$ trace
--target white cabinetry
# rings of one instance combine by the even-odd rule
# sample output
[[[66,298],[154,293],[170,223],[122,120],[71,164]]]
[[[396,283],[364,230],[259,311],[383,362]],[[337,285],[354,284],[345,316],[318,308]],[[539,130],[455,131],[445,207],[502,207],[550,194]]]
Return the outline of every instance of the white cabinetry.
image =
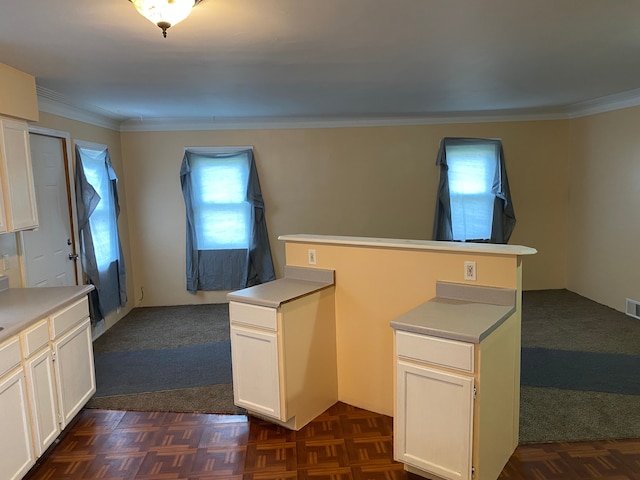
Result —
[[[53,354],[49,345],[49,324],[46,319],[41,321],[21,334],[22,345],[29,400],[32,416],[32,422],[35,452],[37,458],[50,446],[61,431],[60,422],[58,416],[58,410],[53,361]]]
[[[35,191],[29,143],[29,136],[27,122],[12,120],[0,117],[0,171],[2,195],[0,197],[0,227],[0,233],[30,229],[38,227],[38,220]]]
[[[472,467],[473,417],[474,404],[473,345],[400,331],[396,333],[396,350],[397,354],[396,369],[397,378],[394,458],[406,464],[446,479],[454,480],[471,478]],[[449,370],[460,368],[464,369],[459,373]]]
[[[63,310],[51,316],[50,324],[55,370],[57,385],[58,401],[62,423],[60,427],[64,428],[86,403],[95,392],[96,388],[92,341],[87,299],[86,297]]]
[[[333,286],[281,304],[275,308],[231,301],[229,305],[230,311],[234,404],[245,408],[251,413],[268,418],[285,427],[296,430],[301,428],[337,401],[337,374]]]
[[[21,478],[31,467],[35,462],[29,417],[25,378],[21,362],[20,346],[18,337],[14,337],[0,345],[0,425],[2,425],[2,435],[0,435],[0,471],[4,479],[12,480]]]
[[[20,479],[55,440],[64,428],[95,392],[95,379],[93,353],[87,297],[83,295],[81,299],[28,327],[0,345],[0,479]]]
[[[396,397],[394,417],[394,458],[405,464],[405,470],[422,476],[458,480],[496,480],[518,444],[519,348],[519,317],[513,315],[477,344],[395,329]]]

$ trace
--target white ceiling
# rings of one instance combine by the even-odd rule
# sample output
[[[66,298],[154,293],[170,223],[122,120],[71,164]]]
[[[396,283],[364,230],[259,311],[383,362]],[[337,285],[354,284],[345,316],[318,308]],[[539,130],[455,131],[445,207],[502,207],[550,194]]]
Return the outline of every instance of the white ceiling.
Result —
[[[574,106],[599,98],[640,90],[640,0],[203,0],[185,21],[169,29],[166,40],[159,29],[138,14],[128,0],[3,0],[0,9],[0,62],[34,75],[41,94],[122,121],[161,118],[334,118],[429,117],[497,113],[562,113]]]

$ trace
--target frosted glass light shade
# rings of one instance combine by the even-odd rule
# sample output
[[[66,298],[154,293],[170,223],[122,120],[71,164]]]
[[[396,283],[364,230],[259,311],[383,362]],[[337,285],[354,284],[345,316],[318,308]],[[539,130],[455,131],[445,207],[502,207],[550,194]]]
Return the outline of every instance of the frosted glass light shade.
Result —
[[[150,21],[162,29],[164,38],[166,35],[166,30],[170,27],[178,23],[187,18],[191,11],[192,7],[202,0],[130,0],[138,12]]]

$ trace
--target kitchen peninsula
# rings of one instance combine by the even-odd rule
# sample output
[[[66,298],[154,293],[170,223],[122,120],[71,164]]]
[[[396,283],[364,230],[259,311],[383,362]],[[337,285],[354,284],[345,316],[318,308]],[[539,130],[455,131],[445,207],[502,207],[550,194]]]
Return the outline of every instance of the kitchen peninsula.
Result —
[[[335,389],[338,401],[394,417],[396,428],[395,456],[410,471],[433,478],[470,479],[472,475],[481,480],[493,480],[518,444],[520,370],[520,328],[522,301],[522,257],[536,253],[535,249],[523,246],[393,239],[308,235],[284,235],[287,268],[334,271],[335,281],[329,290],[333,308],[307,309],[315,325],[324,325],[323,348],[308,350],[307,361],[318,351],[335,352]],[[441,460],[411,459],[412,453],[401,452],[399,441],[416,442],[415,431],[401,439],[397,428],[400,415],[416,415],[414,405],[421,405],[421,399],[406,399],[415,393],[400,391],[404,375],[415,367],[427,373],[426,378],[442,375],[463,385],[471,399],[475,391],[480,399],[474,413],[472,404],[466,408],[466,447],[447,455],[455,457],[451,468],[430,468]],[[496,431],[503,437],[496,448],[484,444],[492,441],[486,422],[496,422]],[[304,425],[284,415],[276,422],[296,429]],[[288,371],[287,356],[281,353],[278,358],[281,375]],[[291,309],[307,297],[303,295],[281,303]],[[420,383],[411,391],[424,394],[427,383]],[[242,303],[243,290],[229,300]],[[502,399],[494,409],[490,406],[497,394]],[[443,371],[432,374],[430,369],[435,365]],[[274,313],[270,324],[277,324],[278,313]],[[326,363],[326,369],[332,371],[333,363]],[[426,418],[420,417],[411,421],[424,422]],[[418,451],[424,455],[425,449],[420,444]],[[445,311],[449,321],[440,316]],[[278,389],[283,389],[281,376]],[[424,324],[423,317],[432,319]],[[434,437],[424,436],[425,442]],[[267,418],[275,418],[262,411]]]

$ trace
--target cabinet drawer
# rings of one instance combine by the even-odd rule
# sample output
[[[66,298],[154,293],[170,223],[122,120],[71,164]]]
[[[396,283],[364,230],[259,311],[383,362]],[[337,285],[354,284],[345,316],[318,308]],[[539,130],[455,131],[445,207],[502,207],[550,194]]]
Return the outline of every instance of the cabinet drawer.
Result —
[[[0,345],[0,377],[10,370],[19,365],[21,361],[19,338],[17,336]]]
[[[89,316],[88,302],[86,297],[83,297],[82,299],[51,316],[51,338],[54,339],[67,330],[80,322]]]
[[[44,346],[48,344],[49,340],[49,335],[48,320],[42,320],[32,327],[22,333],[23,351],[24,358],[27,358]]]
[[[398,356],[419,361],[472,373],[474,372],[474,344],[423,335],[401,331],[396,331],[396,352]]]
[[[268,307],[254,305],[235,302],[229,302],[230,322],[234,324],[241,324],[248,325],[275,331],[277,330],[277,309]]]

